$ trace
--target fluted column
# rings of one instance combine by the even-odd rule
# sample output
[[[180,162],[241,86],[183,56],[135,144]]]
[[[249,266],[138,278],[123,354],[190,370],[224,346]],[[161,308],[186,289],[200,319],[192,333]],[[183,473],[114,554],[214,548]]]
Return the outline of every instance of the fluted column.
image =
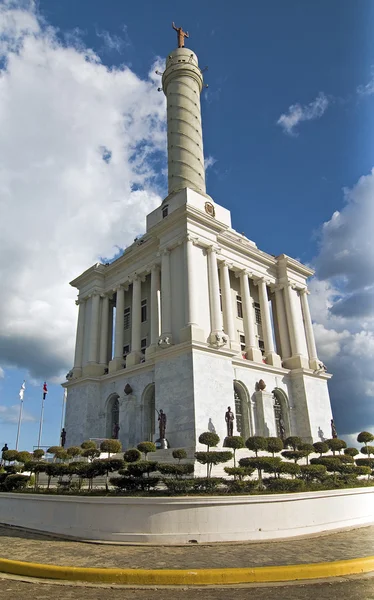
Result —
[[[277,287],[275,290],[275,305],[277,317],[278,329],[280,341],[281,349],[281,356],[283,360],[287,359],[291,356],[291,352],[289,335],[286,316],[286,312],[283,294],[283,289]]]
[[[139,276],[135,275],[132,282],[132,303],[131,336],[131,352],[126,359],[126,366],[130,367],[136,364],[140,363],[141,343],[141,280]]]
[[[80,377],[82,375],[83,355],[84,342],[85,324],[85,316],[86,300],[77,300],[76,303],[79,307],[76,338],[75,354],[74,361],[73,374],[74,378]]]
[[[224,329],[228,335],[231,349],[238,351],[240,350],[240,345],[237,339],[234,321],[234,317],[230,282],[229,267],[228,262],[224,261],[220,263],[220,273],[221,291],[223,314],[223,325]]]
[[[262,332],[264,341],[266,362],[271,365],[281,367],[281,360],[279,356],[275,351],[273,336],[272,332],[270,314],[266,283],[264,279],[260,277],[256,282],[258,286],[261,316]]]
[[[292,357],[284,361],[284,365],[291,369],[296,368],[309,368],[309,362],[303,353],[302,332],[298,322],[298,319],[296,311],[295,303],[298,299],[294,288],[291,283],[288,282],[284,287],[284,294],[288,326],[289,330],[292,354]]]
[[[192,237],[188,235],[185,241],[185,262],[187,286],[186,293],[186,326],[193,325],[197,325],[197,310],[196,303],[197,299],[193,267],[194,267],[194,263],[192,254],[193,250],[193,241]]]
[[[309,359],[309,365],[311,369],[315,370],[320,367],[318,358],[313,329],[308,300],[307,296],[309,293],[306,288],[300,290],[299,294],[300,296],[301,306],[303,317],[308,351]]]
[[[88,363],[98,363],[98,352],[99,330],[99,324],[100,302],[100,296],[97,292],[92,294],[90,334],[89,342]]]
[[[246,346],[245,349],[247,359],[257,362],[262,362],[262,354],[258,346],[255,331],[255,326],[253,306],[253,302],[250,295],[248,275],[246,271],[241,271],[239,275],[240,277],[240,286],[243,309],[243,322]]]
[[[107,366],[108,350],[108,342],[109,320],[109,299],[108,295],[103,295],[102,298],[101,324],[100,339],[100,356],[99,361],[101,365],[105,367]]]
[[[210,247],[207,251],[208,277],[209,287],[210,316],[211,324],[211,332],[209,338],[210,344],[216,347],[220,347],[228,343],[228,337],[223,331],[223,326],[222,315],[220,305],[218,268],[217,261],[217,249]]]
[[[162,252],[161,265],[161,335],[158,342],[159,347],[164,348],[172,345],[171,318],[171,283],[170,260],[170,251],[166,249]]]
[[[151,346],[157,346],[158,340],[160,334],[159,313],[160,278],[160,268],[158,264],[152,265],[151,276],[151,337],[150,342]]]
[[[114,357],[109,364],[109,373],[121,370],[124,366],[123,350],[124,330],[124,306],[125,292],[123,287],[119,286],[116,290],[116,306],[115,329]]]

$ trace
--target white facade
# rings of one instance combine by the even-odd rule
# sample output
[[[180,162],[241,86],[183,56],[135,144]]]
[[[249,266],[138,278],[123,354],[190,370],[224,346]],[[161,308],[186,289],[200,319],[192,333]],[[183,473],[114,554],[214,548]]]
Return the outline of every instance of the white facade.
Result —
[[[67,445],[80,444],[84,439],[111,437],[115,424],[120,425],[119,436],[125,449],[144,440],[159,438],[156,411],[162,408],[167,416],[166,436],[171,447],[187,447],[193,452],[203,431],[215,430],[223,440],[226,434],[225,413],[229,405],[236,411],[235,434],[280,436],[280,416],[283,421],[286,435],[300,435],[306,442],[330,437],[331,410],[327,384],[329,376],[318,359],[308,304],[306,281],[313,271],[288,256],[273,257],[258,249],[255,243],[231,228],[230,212],[206,196],[199,97],[202,87],[202,78],[195,53],[180,47],[169,55],[162,86],[167,97],[169,194],[160,207],[148,215],[145,235],[125,250],[121,257],[109,265],[96,264],[70,283],[79,290],[78,300],[79,310],[74,366],[65,385],[68,389],[66,419]],[[257,389],[260,378],[266,383],[266,390]]]

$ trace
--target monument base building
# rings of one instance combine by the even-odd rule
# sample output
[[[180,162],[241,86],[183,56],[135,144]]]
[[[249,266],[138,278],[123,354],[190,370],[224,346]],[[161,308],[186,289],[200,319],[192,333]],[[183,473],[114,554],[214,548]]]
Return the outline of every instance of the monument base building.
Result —
[[[200,106],[200,97],[203,81],[196,55],[185,47],[179,31],[179,47],[168,56],[162,83],[167,100],[169,194],[160,206],[147,216],[146,233],[123,252],[122,256],[110,264],[97,263],[70,283],[78,289],[79,311],[74,365],[64,386],[68,389],[66,416],[67,445],[79,445],[83,440],[110,438],[117,434],[124,448],[133,447],[141,441],[160,438],[156,411],[163,410],[167,415],[166,436],[171,448],[187,448],[192,456],[198,446],[199,435],[205,431],[216,431],[223,442],[226,432],[225,413],[229,405],[235,414],[233,433],[246,439],[253,435],[288,437],[296,434],[308,443],[330,437],[331,409],[327,383],[330,376],[318,358],[308,303],[307,279],[313,271],[287,255],[272,256],[258,249],[255,243],[232,229],[230,212],[206,194]]]

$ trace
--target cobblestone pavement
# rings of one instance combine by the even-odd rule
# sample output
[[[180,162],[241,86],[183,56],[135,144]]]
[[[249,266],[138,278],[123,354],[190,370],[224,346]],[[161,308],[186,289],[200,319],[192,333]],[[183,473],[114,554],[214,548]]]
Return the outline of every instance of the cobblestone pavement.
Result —
[[[243,567],[308,563],[348,559],[374,555],[374,526],[354,529],[347,531],[297,539],[266,542],[228,543],[186,546],[139,546],[83,543],[63,540],[32,532],[28,532],[5,526],[0,526],[0,557],[16,560],[68,566],[159,569],[168,568],[194,569],[198,568]]]
[[[5,579],[0,579],[0,598],[7,600],[49,600],[58,596],[66,600],[148,600],[156,597],[160,600],[196,600],[196,596],[202,600],[317,600],[329,600],[339,598],[339,600],[374,600],[374,578],[365,578],[359,579],[350,579],[309,584],[285,585],[264,585],[260,587],[185,589],[167,589],[163,588],[143,590],[136,589],[116,589],[105,587],[98,588],[79,586],[60,586],[41,583],[27,583],[15,580]]]

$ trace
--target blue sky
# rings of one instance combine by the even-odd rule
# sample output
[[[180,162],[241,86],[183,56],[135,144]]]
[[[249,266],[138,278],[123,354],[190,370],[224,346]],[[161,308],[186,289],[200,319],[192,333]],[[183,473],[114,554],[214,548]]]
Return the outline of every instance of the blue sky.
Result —
[[[260,1],[208,2],[158,2],[125,3],[120,0],[39,0],[36,8],[29,2],[5,1],[0,8],[0,84],[5,132],[0,148],[0,189],[9,208],[3,221],[4,235],[0,273],[5,283],[0,298],[3,311],[0,332],[0,441],[14,446],[19,386],[26,378],[25,413],[20,446],[30,449],[37,439],[42,380],[48,379],[50,390],[46,404],[43,444],[55,444],[59,437],[62,391],[57,382],[71,367],[75,328],[74,294],[67,282],[101,256],[112,256],[144,228],[144,215],[166,194],[164,100],[158,92],[154,65],[176,46],[172,20],[190,32],[189,46],[198,54],[201,67],[208,66],[202,100],[205,155],[213,163],[207,170],[208,194],[232,211],[233,226],[271,254],[285,253],[317,267],[311,304],[321,356],[335,376],[330,388],[338,432],[349,435],[373,425],[374,376],[373,275],[365,276],[374,264],[370,227],[364,244],[360,231],[372,216],[374,148],[372,142],[374,86],[373,4],[370,0]],[[95,152],[101,146],[113,151],[113,162],[105,171]],[[103,217],[105,226],[95,235],[94,211]],[[117,126],[122,112],[131,125]],[[341,253],[348,252],[350,260],[340,261]],[[360,264],[368,267],[359,279]]]

